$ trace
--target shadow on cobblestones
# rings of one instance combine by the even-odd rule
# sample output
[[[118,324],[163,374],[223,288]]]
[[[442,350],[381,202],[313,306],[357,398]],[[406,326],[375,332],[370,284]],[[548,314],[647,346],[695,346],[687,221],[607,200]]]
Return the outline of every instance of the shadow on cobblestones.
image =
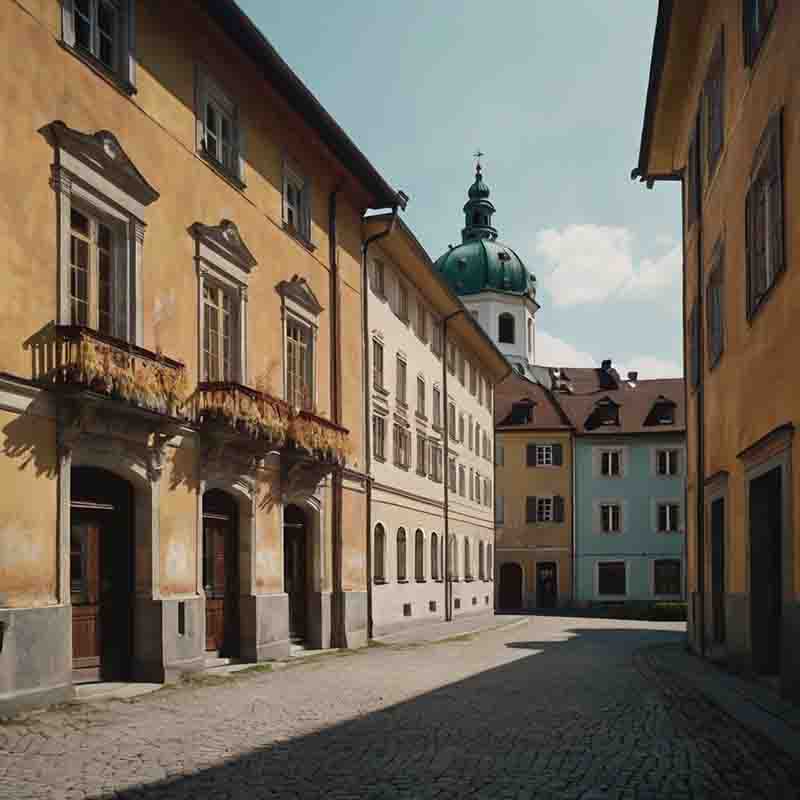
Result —
[[[94,797],[157,799],[202,798],[241,800],[256,798],[547,798],[601,800],[616,798],[796,798],[800,767],[711,706],[702,697],[678,688],[633,659],[634,651],[649,644],[682,641],[683,633],[663,630],[575,627],[561,630],[561,639],[497,642],[497,648],[521,652],[512,661],[407,700],[313,732],[274,740],[224,761],[164,780]],[[447,658],[458,675],[459,649],[475,646],[469,643],[428,651],[428,658]],[[397,671],[411,655],[387,652],[386,681],[401,680]],[[341,665],[342,670],[358,669],[358,661]],[[256,740],[265,741],[262,718]]]

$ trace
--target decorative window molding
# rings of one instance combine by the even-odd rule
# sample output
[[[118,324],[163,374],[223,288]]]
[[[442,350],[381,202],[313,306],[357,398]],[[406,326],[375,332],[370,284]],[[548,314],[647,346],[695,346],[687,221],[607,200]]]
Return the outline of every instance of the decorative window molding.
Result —
[[[240,189],[245,188],[245,135],[239,107],[232,99],[232,95],[221,88],[203,65],[196,65],[195,92],[196,146],[198,154],[218,172]]]
[[[101,74],[109,78],[127,94],[136,94],[136,0],[61,0],[61,42],[72,52]]]
[[[318,320],[320,314],[324,310],[305,279],[296,274],[289,280],[283,280],[277,284],[276,289],[281,298],[281,315],[284,341],[283,356],[284,397],[288,402],[312,408],[316,407],[318,400],[317,364],[319,327]],[[296,339],[289,334],[298,331],[307,338],[306,346],[312,351],[306,353],[307,359],[301,367],[304,371],[302,375],[295,373],[294,368],[289,362],[289,348]],[[305,389],[300,385],[305,383]]]
[[[217,226],[209,226],[196,221],[189,230],[195,241],[195,258],[198,276],[199,363],[203,380],[210,380],[206,345],[213,334],[209,329],[211,305],[207,310],[210,294],[221,290],[230,302],[230,328],[231,348],[228,374],[217,369],[216,379],[245,383],[247,374],[247,308],[249,279],[257,264],[255,258],[244,242],[236,225],[224,218]]]
[[[145,209],[160,196],[136,167],[113,134],[103,129],[91,135],[74,130],[59,120],[46,126],[41,132],[54,149],[54,160],[51,170],[51,185],[56,193],[60,236],[57,245],[58,281],[58,324],[73,324],[71,308],[71,260],[72,212],[74,208],[99,220],[112,231],[111,280],[113,336],[142,346],[143,342],[143,249],[145,229]],[[97,292],[90,292],[89,296],[97,297]]]

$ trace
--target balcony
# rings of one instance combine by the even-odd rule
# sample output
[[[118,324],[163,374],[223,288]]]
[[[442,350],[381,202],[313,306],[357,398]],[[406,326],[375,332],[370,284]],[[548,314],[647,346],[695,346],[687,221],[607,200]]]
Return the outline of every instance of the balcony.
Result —
[[[295,410],[284,401],[267,393],[233,382],[201,382],[192,398],[192,415],[198,427],[207,432],[247,438],[253,442],[279,451],[293,461],[311,458],[321,463],[344,464],[350,451],[350,442],[347,430],[307,410]]]
[[[82,393],[94,400],[108,400],[133,410],[146,412],[184,421],[188,419],[187,409],[188,387],[185,366],[180,362],[108,335],[80,326],[55,325],[47,330],[47,335],[40,337],[33,347],[33,379],[41,384],[61,390]]]

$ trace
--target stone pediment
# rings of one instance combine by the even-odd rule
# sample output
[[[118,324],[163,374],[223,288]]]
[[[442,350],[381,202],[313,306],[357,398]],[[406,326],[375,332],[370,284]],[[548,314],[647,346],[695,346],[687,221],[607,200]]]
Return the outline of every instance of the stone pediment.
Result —
[[[305,279],[296,274],[288,281],[281,281],[276,288],[279,293],[286,300],[290,300],[316,316],[324,309],[321,305]]]
[[[230,220],[224,219],[216,226],[210,226],[197,222],[191,226],[190,231],[196,239],[221,255],[226,259],[233,262],[247,272],[251,272],[257,264],[256,259],[243,240],[236,224]]]
[[[53,146],[65,151],[78,160],[90,166],[93,170],[124,191],[143,205],[148,205],[159,198],[159,193],[145,178],[127,154],[114,134],[107,130],[101,130],[91,134],[71,129],[62,120],[57,120],[42,129],[42,133],[46,136]]]

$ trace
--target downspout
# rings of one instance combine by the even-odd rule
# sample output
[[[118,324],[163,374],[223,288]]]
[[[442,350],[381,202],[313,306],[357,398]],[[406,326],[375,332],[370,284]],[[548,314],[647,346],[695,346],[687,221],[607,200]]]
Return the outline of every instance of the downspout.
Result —
[[[364,371],[362,383],[363,389],[364,427],[363,439],[365,451],[366,497],[366,547],[367,569],[367,635],[370,640],[373,635],[373,583],[372,526],[372,479],[371,469],[372,457],[371,434],[371,397],[372,377],[370,367],[370,344],[368,317],[368,251],[371,244],[389,235],[394,229],[398,213],[398,205],[392,207],[392,215],[386,229],[366,238],[362,245],[362,360]]]
[[[571,578],[571,603],[573,607],[576,605],[577,597],[577,577],[578,561],[576,549],[577,537],[578,511],[578,504],[576,494],[577,445],[577,438],[574,431],[570,431],[572,463],[570,476],[571,508],[572,513],[571,546],[572,573]]]
[[[444,563],[445,575],[445,621],[452,621],[452,602],[453,598],[452,573],[450,566],[449,511],[449,407],[447,383],[447,330],[448,322],[456,316],[467,312],[464,307],[444,317],[442,321],[442,411],[444,416],[443,437],[444,442],[443,459],[443,483],[444,487],[443,500],[445,555]]]

